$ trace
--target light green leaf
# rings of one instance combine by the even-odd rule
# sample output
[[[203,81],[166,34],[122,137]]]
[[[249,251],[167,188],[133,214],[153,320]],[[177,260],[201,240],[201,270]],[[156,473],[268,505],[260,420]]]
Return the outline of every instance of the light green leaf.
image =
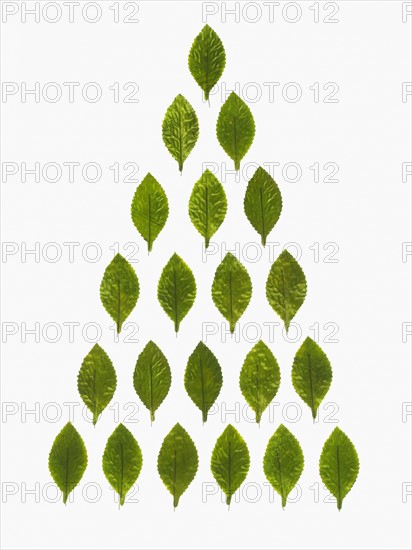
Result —
[[[218,140],[223,149],[234,162],[235,170],[239,170],[240,166],[240,162],[247,152],[252,144],[255,133],[255,123],[251,111],[244,101],[234,92],[232,92],[222,107],[219,114],[216,131]]]
[[[193,108],[190,104],[180,93],[174,100],[167,110],[163,121],[162,132],[163,142],[172,156],[178,163],[180,172],[182,172],[184,162],[196,144],[199,134],[199,128],[197,116]]]
[[[217,359],[210,349],[202,342],[199,343],[189,358],[186,368],[184,381],[186,390],[189,396],[197,407],[202,411],[202,416],[203,422],[207,422],[207,414],[219,395],[222,385],[222,373],[220,365]]]
[[[163,228],[168,217],[169,209],[167,197],[162,187],[156,179],[149,173],[148,173],[137,188],[131,206],[131,214],[133,222],[136,228],[148,244],[148,251],[151,252],[153,243]]]
[[[244,207],[245,213],[249,221],[256,231],[260,234],[262,245],[265,246],[266,242],[266,238],[277,222],[281,213],[282,207],[282,199],[280,191],[275,181],[268,172],[261,167],[259,167],[250,180],[248,184],[244,200]]]
[[[265,475],[268,480],[276,492],[281,496],[283,509],[286,506],[287,498],[289,494],[298,482],[304,467],[304,456],[299,442],[291,432],[282,424],[281,424],[271,438],[268,443],[264,457],[263,466]]]
[[[262,414],[275,396],[279,388],[280,382],[280,370],[276,359],[267,345],[261,339],[249,352],[246,357],[240,375],[240,389],[245,399],[256,414],[256,422],[260,423]]]
[[[196,283],[192,272],[188,265],[176,254],[173,254],[163,270],[158,283],[158,300],[168,317],[174,322],[175,332],[177,333],[179,329],[180,323],[190,310],[194,302],[196,295]]]
[[[187,432],[177,423],[165,438],[160,449],[158,457],[158,472],[161,479],[166,487],[173,497],[173,507],[177,507],[181,496],[186,490],[195,477],[198,467],[198,454],[195,445]]]
[[[226,215],[227,207],[227,201],[225,192],[223,186],[210,170],[205,170],[201,177],[195,184],[192,191],[189,203],[189,215],[193,224],[198,231],[205,239],[205,247],[207,248],[211,238],[215,233],[223,222]]]
[[[311,409],[313,419],[316,418],[318,408],[329,389],[332,379],[332,369],[329,361],[325,353],[316,342],[309,337],[307,337],[296,353],[292,368],[292,382],[295,389],[298,394],[302,399]]]
[[[111,486],[118,494],[120,499],[119,506],[123,505],[128,492],[132,487],[139,476],[142,466],[142,455],[141,450],[136,440],[132,434],[123,424],[120,424],[109,437],[104,451],[102,464],[104,473]]]
[[[330,492],[337,500],[337,506],[340,511],[343,500],[349,492],[354,484],[357,478],[359,470],[359,459],[354,445],[343,431],[336,427],[324,444],[319,463],[320,475],[324,484]]]
[[[237,430],[230,424],[229,424],[221,435],[217,440],[212,453],[211,464],[211,471],[216,481],[226,496],[226,502],[229,507],[232,496],[241,485],[245,479],[249,470],[250,462],[250,457],[247,444]]]
[[[266,285],[266,294],[268,302],[274,310],[281,318],[284,322],[286,330],[288,331],[290,323],[303,303],[306,295],[307,289],[306,279],[302,269],[298,263],[288,251],[284,250],[273,264],[270,270]]]
[[[105,351],[96,343],[83,361],[78,374],[78,391],[83,401],[93,415],[93,424],[95,425],[100,415],[112,399],[115,391],[117,382],[116,373],[111,360]]]
[[[134,308],[137,302],[139,295],[139,282],[137,277],[133,268],[125,258],[118,253],[105,270],[100,288],[100,295],[101,301],[104,307],[116,324],[117,328],[117,333],[120,333],[123,324]]]
[[[153,341],[149,341],[139,356],[136,363],[133,380],[135,390],[142,402],[150,412],[151,421],[155,421],[155,412],[167,396],[171,383],[171,373],[168,361],[163,353],[160,349]]]
[[[252,286],[250,277],[245,267],[231,253],[227,253],[225,257],[217,269],[215,275],[212,287],[212,294],[213,302],[220,312],[230,324],[230,330],[233,334],[236,323],[245,311],[250,301],[252,294]]]
[[[209,25],[205,25],[202,30],[195,38],[190,51],[188,63],[190,72],[197,83],[204,92],[205,101],[209,99],[209,94],[220,78],[225,67],[226,59],[224,47],[219,37],[216,33]]]
[[[63,502],[66,503],[68,496],[79,483],[87,466],[87,453],[85,445],[80,435],[69,421],[60,432],[55,439],[50,452],[48,464],[51,475],[56,484],[63,493]]]

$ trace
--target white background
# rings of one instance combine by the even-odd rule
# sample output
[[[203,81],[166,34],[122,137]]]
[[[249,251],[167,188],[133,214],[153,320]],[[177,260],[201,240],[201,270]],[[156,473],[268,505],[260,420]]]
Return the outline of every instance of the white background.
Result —
[[[410,96],[402,102],[402,82],[410,81],[410,21],[402,23],[402,2],[339,2],[338,23],[322,22],[331,9],[320,3],[320,23],[314,23],[313,2],[300,2],[301,17],[296,21],[293,7],[282,17],[282,2],[271,23],[267,6],[254,4],[223,21],[221,4],[208,3],[218,11],[207,20],[224,42],[228,62],[220,86],[254,97],[260,89],[261,99],[249,102],[257,127],[256,139],[242,164],[278,162],[273,173],[283,195],[283,214],[268,240],[273,243],[254,261],[260,240],[243,214],[243,197],[249,175],[243,172],[238,180],[219,171],[229,202],[228,216],[213,240],[215,253],[203,258],[201,237],[191,225],[186,209],[191,190],[205,162],[232,164],[216,141],[215,124],[224,96],[220,87],[208,107],[186,66],[191,41],[206,22],[202,2],[139,2],[138,23],[121,22],[134,9],[120,4],[120,23],[113,23],[112,2],[100,2],[103,17],[92,25],[77,11],[72,24],[65,9],[59,22],[21,20],[21,8],[2,25],[2,79],[19,85],[17,94],[2,98],[2,162],[33,163],[96,162],[102,166],[102,180],[90,184],[78,172],[72,184],[65,175],[55,184],[29,175],[23,184],[20,171],[2,183],[2,239],[17,253],[3,256],[2,328],[18,327],[2,346],[2,543],[4,549],[161,549],[165,548],[410,549],[410,497],[401,497],[410,482],[410,416],[402,418],[403,403],[410,402],[410,339],[402,343],[402,324],[411,322],[409,282],[411,257],[402,262],[402,243],[409,240],[410,177],[402,182],[402,163],[410,162]],[[93,344],[80,333],[86,323],[98,323],[102,331],[100,342],[113,360],[119,380],[114,400],[120,410],[107,409],[94,430],[77,406],[73,422],[86,442],[89,465],[71,503],[55,502],[46,460],[54,438],[70,417],[65,402],[79,402],[76,384],[78,368]],[[99,283],[116,243],[137,243],[134,267],[141,283],[141,295],[129,321],[139,326],[138,342],[114,341],[112,322],[99,301]],[[308,297],[295,319],[298,329],[296,341],[287,340],[277,325],[272,339],[264,322],[280,322],[265,300],[265,283],[271,264],[286,243],[297,242],[308,283]],[[279,361],[283,379],[271,413],[265,412],[260,428],[248,419],[237,381],[241,366],[259,331]],[[150,255],[130,219],[130,205],[137,182],[113,182],[112,164],[138,163],[140,181],[149,170],[162,184],[169,198],[170,216]],[[289,376],[294,354],[315,323],[320,323],[320,344],[331,359],[334,377],[317,425],[293,389]],[[101,469],[101,457],[107,439],[120,419],[133,432],[142,449],[144,461],[135,502],[129,502],[119,511]],[[279,497],[269,492],[261,465],[266,443],[281,421],[300,439],[306,464],[299,484],[299,498],[282,511]],[[229,513],[219,493],[205,497],[205,484],[214,482],[208,465],[215,439],[231,421],[248,441],[252,468]],[[216,411],[202,427],[201,416],[184,391],[183,375],[187,359],[201,337],[203,322],[217,325],[219,333],[204,339],[220,360],[225,380]],[[253,298],[240,323],[240,337],[224,336],[225,323],[211,300],[210,289],[216,267],[236,242],[239,260],[247,267],[253,282]],[[199,448],[199,471],[176,510],[156,471],[157,454],[164,437],[178,420],[186,428]],[[318,461],[322,446],[337,422],[357,446],[361,474],[339,513],[320,482]],[[131,381],[136,359],[148,340],[153,338],[169,359],[173,376],[172,388],[152,427],[144,406],[126,423],[126,416],[140,405]],[[175,250],[187,261],[196,276],[198,296],[176,339],[172,324],[156,301],[156,286],[162,268]],[[161,142],[161,124],[165,110],[179,92],[197,109],[201,135],[180,176],[176,164]],[[57,103],[20,96],[23,81],[28,88],[56,81],[64,93]],[[102,99],[94,104],[82,99],[81,87],[95,81],[102,87]],[[287,181],[281,169],[288,162],[299,163],[303,173],[298,182]],[[94,264],[82,256],[82,246],[96,241],[103,254]],[[288,82],[298,82],[303,96],[294,103],[281,96]],[[123,83],[138,83],[137,103],[124,103]],[[324,83],[338,83],[337,103],[324,103]],[[337,182],[324,182],[324,163],[338,163]],[[338,243],[337,263],[326,263],[324,244]],[[47,245],[52,241],[62,249],[61,260],[47,261]],[[328,342],[324,323],[338,324],[337,342]],[[63,82],[81,82],[72,104]],[[122,101],[115,103],[109,87],[119,81]],[[71,263],[64,242],[80,242]],[[66,322],[81,323],[70,343]],[[40,336],[24,335],[24,322],[29,329],[39,323]],[[27,256],[21,252],[38,242],[41,253]],[[322,180],[315,183],[311,166],[318,161]],[[320,83],[320,102],[314,102],[313,83]],[[313,243],[320,243],[320,262],[314,262]],[[63,331],[57,343],[50,342],[56,325]],[[278,82],[273,99],[265,82]],[[99,501],[92,503],[96,487],[102,489]],[[51,322],[50,334],[41,332]]]

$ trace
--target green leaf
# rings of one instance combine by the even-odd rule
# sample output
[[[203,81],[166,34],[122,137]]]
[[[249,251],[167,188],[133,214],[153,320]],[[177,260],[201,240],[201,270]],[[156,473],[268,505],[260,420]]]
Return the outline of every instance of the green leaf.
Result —
[[[223,149],[234,162],[235,170],[239,170],[240,166],[240,162],[247,152],[252,144],[255,133],[255,123],[251,111],[244,101],[234,92],[232,92],[222,107],[219,114],[216,131],[218,140]]]
[[[165,438],[160,449],[158,457],[158,472],[161,479],[166,487],[173,497],[173,505],[175,509],[178,506],[179,500],[195,477],[198,467],[198,454],[195,445],[189,435],[178,422]]]
[[[50,472],[53,479],[63,494],[63,502],[66,503],[68,496],[79,483],[87,466],[87,453],[85,445],[80,435],[69,421],[60,432],[55,439],[50,452],[48,463]]]
[[[207,248],[211,238],[218,229],[224,220],[227,210],[227,201],[225,192],[223,186],[210,170],[205,170],[201,177],[195,184],[192,191],[189,203],[189,215],[193,224],[198,231],[205,239],[205,247]]]
[[[220,78],[225,67],[226,60],[225,51],[222,42],[217,34],[209,25],[205,25],[202,30],[195,38],[190,51],[188,63],[190,72],[197,83],[204,92],[205,101],[209,99],[209,94]]]
[[[148,244],[148,251],[151,252],[153,243],[163,228],[168,217],[169,209],[167,197],[162,187],[156,179],[149,173],[148,173],[137,188],[131,206],[131,214],[133,222],[136,228]]]
[[[158,300],[168,317],[174,322],[175,331],[177,334],[181,322],[193,305],[196,295],[196,283],[192,272],[188,265],[176,254],[173,255],[165,266],[158,283]]]
[[[274,179],[260,166],[249,181],[244,199],[244,211],[249,221],[256,231],[260,234],[262,245],[265,246],[266,242],[266,238],[277,222],[281,213],[282,207],[282,199],[280,191]]]
[[[332,379],[332,369],[329,361],[325,353],[316,342],[309,337],[307,337],[296,353],[292,368],[292,382],[296,391],[301,398],[311,409],[313,419],[316,418],[318,408],[329,389]]]
[[[220,487],[226,496],[226,502],[229,507],[232,496],[241,485],[245,479],[249,470],[250,462],[250,457],[247,444],[237,430],[230,424],[229,424],[221,435],[217,440],[212,453],[211,462],[211,470],[214,477]]]
[[[210,349],[202,342],[199,343],[193,352],[189,357],[185,372],[185,377],[184,382],[187,393],[194,403],[202,412],[203,423],[207,421],[207,414],[219,395],[222,385],[222,373],[220,365],[217,359]]]
[[[132,434],[123,424],[120,424],[109,437],[104,451],[102,464],[104,473],[111,486],[118,493],[120,500],[119,502],[120,506],[124,504],[127,493],[132,488],[140,473],[142,466],[142,455],[141,450],[136,440]]]
[[[236,323],[245,311],[250,301],[252,294],[252,286],[250,277],[245,267],[231,253],[227,253],[225,257],[217,269],[215,275],[212,287],[212,296],[214,304],[220,312],[230,324],[230,330],[233,334]]]
[[[288,251],[284,250],[273,264],[270,270],[266,285],[266,294],[268,302],[274,310],[281,318],[284,322],[286,330],[288,331],[290,323],[303,303],[306,295],[307,289],[306,279],[302,269],[298,263]]]
[[[246,357],[240,375],[240,389],[245,399],[256,414],[256,422],[260,423],[262,414],[275,396],[279,388],[280,382],[280,370],[276,359],[269,348],[261,339],[249,352]]]
[[[286,506],[287,498],[289,494],[298,482],[304,467],[304,456],[299,442],[291,432],[282,424],[281,424],[271,438],[268,443],[264,457],[263,466],[265,475],[268,480],[276,492],[281,496],[283,509]]]
[[[133,380],[135,390],[142,402],[150,412],[151,421],[155,421],[155,412],[159,407],[166,397],[169,391],[171,383],[171,373],[168,361],[163,353],[160,349],[153,341],[149,341],[139,356],[136,363]]]
[[[343,500],[349,492],[354,484],[357,478],[359,470],[359,459],[354,445],[343,431],[336,427],[324,444],[319,463],[320,475],[324,484],[330,492],[337,500],[337,506],[340,511]]]
[[[116,373],[111,360],[105,351],[96,343],[83,361],[78,374],[78,391],[83,401],[93,415],[93,424],[95,425],[100,415],[110,402],[116,389],[117,382]]]
[[[100,288],[100,295],[101,301],[104,307],[116,324],[117,328],[117,333],[120,333],[123,324],[134,308],[137,302],[139,295],[139,282],[133,268],[125,258],[118,253],[105,270]]]
[[[180,93],[174,100],[167,110],[163,121],[162,132],[163,142],[172,156],[178,163],[180,172],[182,172],[184,162],[196,144],[199,134],[199,128],[197,116],[193,108],[190,104]]]

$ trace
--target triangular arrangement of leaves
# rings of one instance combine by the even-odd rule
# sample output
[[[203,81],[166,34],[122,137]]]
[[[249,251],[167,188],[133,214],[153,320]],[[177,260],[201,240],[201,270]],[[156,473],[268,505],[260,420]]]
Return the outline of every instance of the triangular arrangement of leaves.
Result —
[[[212,287],[212,296],[214,304],[220,312],[229,323],[231,333],[234,332],[236,324],[246,309],[250,301],[252,294],[252,283],[246,268],[237,259],[233,254],[227,253],[223,260],[216,271]]]
[[[357,452],[354,445],[345,433],[337,427],[336,427],[324,444],[320,459],[319,468],[321,478],[326,487],[337,500],[337,508],[341,510],[343,500],[349,492],[354,484],[357,478],[359,470],[359,460]]]
[[[137,360],[134,372],[133,381],[134,387],[137,394],[145,406],[150,412],[150,416],[152,423],[155,419],[155,412],[159,407],[166,397],[169,391],[171,383],[171,373],[168,361],[163,353],[160,349],[153,341],[149,341],[139,356]]]
[[[189,206],[189,215],[192,222],[195,227],[205,240],[205,247],[208,248],[211,237],[216,233],[225,218],[227,209],[227,201],[225,192],[223,186],[213,173],[207,169],[203,173],[201,177],[195,184],[190,197]]]
[[[48,464],[51,475],[56,484],[63,493],[63,502],[66,504],[68,496],[79,483],[87,466],[87,453],[85,445],[79,433],[69,421],[60,432],[55,439],[50,452]]]
[[[285,508],[288,496],[297,483],[303,470],[304,464],[304,456],[300,444],[294,435],[282,424],[281,424],[271,438],[268,443],[264,457],[263,468],[266,477],[274,489],[281,497],[282,501],[282,507]]]
[[[93,424],[95,425],[100,415],[110,402],[116,389],[117,380],[115,370],[108,354],[96,343],[83,361],[78,376],[78,391],[83,401],[93,415]]]
[[[100,296],[102,304],[108,313],[115,322],[117,329],[117,333],[120,333],[124,322],[133,310],[138,300],[140,288],[138,279],[133,268],[127,260],[118,253],[105,270],[100,287]]]
[[[203,91],[205,100],[209,100],[209,94],[212,89],[217,83],[221,76],[225,67],[226,60],[225,51],[222,42],[217,34],[207,23],[195,38],[190,50],[188,62],[190,72],[197,83]]]
[[[189,357],[185,372],[184,382],[187,393],[196,406],[202,411],[202,416],[203,422],[207,422],[207,415],[209,410],[215,402],[220,392],[222,385],[222,373],[220,365],[217,359],[213,353],[203,342],[199,342],[192,354]]]
[[[292,382],[295,389],[298,394],[302,399],[311,409],[313,419],[316,418],[318,408],[328,391],[332,380],[332,369],[329,361],[325,353],[316,342],[309,337],[307,337],[297,352],[295,356],[292,368]]]
[[[260,340],[249,352],[246,357],[240,375],[240,389],[245,399],[256,414],[256,422],[260,423],[262,414],[276,395],[280,384],[280,370],[276,359],[271,351],[265,343]]]
[[[169,209],[167,197],[162,187],[156,179],[155,179],[149,172],[137,188],[132,201],[131,210],[131,214],[132,220],[136,228],[147,243],[149,253],[152,249],[153,243],[163,228],[168,217]]]
[[[165,438],[159,452],[157,465],[159,475],[164,484],[173,497],[173,505],[175,509],[178,506],[179,500],[195,477],[198,467],[198,454],[195,445],[189,435],[178,422]]]
[[[120,424],[109,437],[104,451],[102,463],[104,473],[112,488],[116,491],[119,496],[119,506],[123,505],[128,492],[133,486],[139,475],[142,467],[142,454],[139,446],[136,440],[132,434],[123,424]]]

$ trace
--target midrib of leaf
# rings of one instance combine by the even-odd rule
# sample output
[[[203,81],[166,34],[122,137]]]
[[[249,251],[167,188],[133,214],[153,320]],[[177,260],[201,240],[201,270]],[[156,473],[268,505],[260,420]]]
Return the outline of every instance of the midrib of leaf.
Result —
[[[232,271],[229,271],[229,297],[230,303],[229,301],[230,325],[230,329],[232,333],[234,331],[233,318],[233,303],[232,284]]]
[[[151,235],[151,222],[152,224],[151,215],[151,196],[149,192],[148,199],[148,251],[150,252],[152,248]]]
[[[153,378],[152,367],[152,363],[150,363],[149,368],[149,383],[150,403],[150,410],[151,424],[155,419],[155,413],[153,409]]]
[[[342,506],[341,493],[341,485],[340,466],[339,446],[339,445],[336,446],[337,456],[337,463],[338,483],[338,492],[337,505],[339,510],[341,510]]]
[[[205,192],[205,216],[206,220],[205,221],[205,247],[207,248],[209,244],[209,206],[208,191],[208,187],[206,183]]]
[[[209,52],[207,48],[206,47],[205,58],[205,89],[204,93],[205,95],[205,99],[207,99],[210,107],[210,105],[208,87],[209,66]]]
[[[93,424],[95,425],[97,421],[97,416],[96,411],[97,407],[96,388],[96,368],[93,360]]]
[[[286,497],[284,494],[283,480],[282,475],[282,471],[281,467],[280,460],[277,448],[275,448],[275,452],[277,464],[278,465],[279,477],[280,488],[281,492],[282,504],[283,509],[286,505]]]
[[[65,479],[65,491],[63,495],[63,500],[64,504],[66,504],[68,496],[68,486],[69,482],[68,482],[69,462],[69,447],[67,447],[66,450],[66,460]]]
[[[178,308],[177,303],[178,305],[177,294],[177,286],[176,271],[174,267],[173,268],[174,289],[174,302],[175,308],[174,306],[175,317],[174,322],[175,328],[175,332],[177,333],[179,329],[178,314]]]
[[[312,372],[311,359],[309,351],[307,354],[308,364],[309,378],[310,388],[311,406],[312,416],[315,421],[316,416],[316,412],[314,402],[313,387]]]
[[[261,241],[262,245],[265,246],[266,244],[266,240],[265,225],[264,216],[263,197],[263,191],[261,186],[259,189],[260,194],[260,198],[261,218],[261,232],[262,230]]]
[[[174,470],[173,489],[173,504],[174,508],[176,508],[178,504],[178,498],[176,502],[176,478],[177,474],[176,469],[177,471],[176,464],[176,454],[177,452],[175,448],[174,450]]]
[[[120,277],[118,273],[117,274],[117,291],[118,295],[117,308],[117,333],[119,334],[121,329],[120,324],[120,315],[121,303],[120,294],[121,296],[120,289]]]
[[[203,366],[202,360],[200,357],[200,373],[201,383],[202,403],[202,419],[204,424],[207,420],[207,413],[205,409],[205,400],[204,385]]]
[[[123,446],[123,445],[124,444],[120,443],[120,455],[121,459],[120,472],[119,493],[119,509],[122,504],[123,504],[122,499],[123,501],[123,489],[124,469]]]
[[[236,117],[237,116],[233,115],[233,119],[234,137],[234,143],[235,157],[234,161],[235,165],[235,170],[239,170],[238,154],[237,147],[237,140],[236,121]]]
[[[183,134],[182,130],[181,115],[180,106],[178,109],[179,130],[179,170],[182,175],[183,164],[182,138],[182,134]]]
[[[230,508],[231,496],[231,448],[231,442],[229,439],[228,444],[228,492],[226,502],[229,508]]]
[[[281,268],[282,282],[282,293],[284,300],[284,320],[286,328],[287,333],[288,331],[289,325],[287,313],[287,305],[286,294],[285,283],[284,272],[283,268]]]
[[[259,383],[259,364],[257,361],[256,366],[256,421],[260,424],[261,415],[260,412],[260,407],[259,390],[260,392]]]

